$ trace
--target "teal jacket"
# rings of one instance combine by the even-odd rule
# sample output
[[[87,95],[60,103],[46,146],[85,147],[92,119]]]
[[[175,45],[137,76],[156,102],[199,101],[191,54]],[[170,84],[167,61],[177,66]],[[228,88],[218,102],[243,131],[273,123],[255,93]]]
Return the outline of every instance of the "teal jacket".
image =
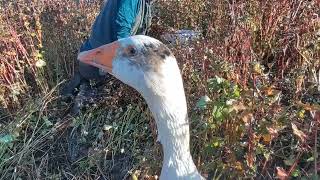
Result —
[[[89,38],[84,42],[80,48],[80,52],[93,49],[105,44],[107,44],[117,40],[123,38],[136,34],[145,34],[150,24],[151,15],[150,10],[150,1],[146,0],[105,0],[106,2],[101,10],[100,14],[96,18],[91,30]],[[103,79],[105,77],[99,73],[99,69],[90,65],[88,65],[79,61],[79,66],[76,71],[74,76],[68,84],[63,87],[62,92],[63,95],[72,94],[73,90],[77,87],[83,82],[94,79],[99,80]]]
[[[92,27],[90,37],[85,41],[80,49],[82,51],[93,49],[102,45],[110,43],[118,39],[127,37],[131,35],[134,24],[135,26],[136,19],[140,9],[141,4],[141,0],[107,0],[103,7],[100,13],[96,19]]]

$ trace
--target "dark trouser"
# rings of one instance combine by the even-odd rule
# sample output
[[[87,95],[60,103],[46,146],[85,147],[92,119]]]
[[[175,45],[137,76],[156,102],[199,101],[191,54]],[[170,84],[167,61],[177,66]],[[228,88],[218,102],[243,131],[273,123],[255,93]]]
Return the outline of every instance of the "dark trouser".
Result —
[[[99,69],[95,67],[81,62],[77,60],[78,65],[78,69],[76,70],[74,75],[72,79],[66,84],[62,87],[61,91],[61,95],[66,96],[72,95],[74,91],[79,85],[83,83],[87,83],[91,80],[95,80],[98,81],[102,80],[105,76],[100,74],[99,71]],[[80,48],[80,52],[84,51],[83,46]]]

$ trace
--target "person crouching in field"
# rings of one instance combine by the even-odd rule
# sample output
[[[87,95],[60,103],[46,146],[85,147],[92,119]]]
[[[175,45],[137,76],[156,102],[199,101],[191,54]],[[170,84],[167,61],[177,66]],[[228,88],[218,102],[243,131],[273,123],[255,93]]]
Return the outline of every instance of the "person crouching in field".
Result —
[[[150,26],[151,22],[151,0],[106,0],[100,13],[96,18],[91,31],[89,38],[86,40],[84,42],[80,48],[79,52],[90,50],[98,47],[102,45],[110,43],[117,40],[121,38],[125,38],[133,35],[142,34],[146,35]],[[100,81],[107,75],[97,68],[83,63],[79,61],[79,67],[76,71],[74,77],[63,87],[61,91],[61,95],[65,96],[72,95],[77,87],[78,87],[82,84],[87,84],[90,91],[89,81],[92,80]]]

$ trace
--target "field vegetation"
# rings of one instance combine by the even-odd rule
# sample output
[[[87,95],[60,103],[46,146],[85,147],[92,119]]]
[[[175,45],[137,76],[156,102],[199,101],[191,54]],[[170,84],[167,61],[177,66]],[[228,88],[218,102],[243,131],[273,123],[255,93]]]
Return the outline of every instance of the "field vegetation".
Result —
[[[201,32],[202,37],[187,44],[176,43],[168,45],[177,58],[183,77],[188,104],[191,134],[191,151],[197,166],[203,175],[212,179],[319,179],[320,165],[319,155],[320,149],[319,127],[320,121],[320,2],[315,0],[158,0],[154,4],[155,11],[150,35],[165,42],[162,35],[184,29]],[[60,96],[59,91],[64,83],[72,77],[77,66],[76,58],[79,47],[90,31],[91,26],[103,1],[64,0],[2,0],[0,6],[0,179],[121,179],[125,178],[140,179],[156,179],[160,172],[162,159],[161,145],[156,140],[157,133],[154,121],[144,101],[137,92],[111,77],[101,86],[95,86],[99,97],[88,101],[79,116],[70,113],[74,101]]]

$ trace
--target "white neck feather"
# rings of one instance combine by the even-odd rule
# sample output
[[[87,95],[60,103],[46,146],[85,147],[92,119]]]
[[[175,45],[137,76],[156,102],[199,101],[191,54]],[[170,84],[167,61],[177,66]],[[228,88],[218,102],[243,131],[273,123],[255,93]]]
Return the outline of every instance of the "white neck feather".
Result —
[[[189,143],[190,139],[188,117],[187,118],[186,108],[180,106],[181,110],[177,105],[181,102],[174,102],[167,99],[166,100],[162,99],[155,98],[150,108],[155,118],[157,124],[158,134],[158,140],[162,145],[163,149],[164,157],[160,179],[184,180],[185,179],[201,179],[200,173],[199,174],[191,156]]]
[[[202,179],[201,175],[199,174],[191,156],[189,141],[190,143],[189,125],[187,113],[187,106],[180,71],[176,70],[177,71],[169,71],[179,73],[169,75],[170,79],[163,80],[163,83],[156,94],[152,94],[142,93],[147,102],[149,107],[152,112],[157,124],[158,134],[158,140],[162,144],[164,156],[163,164],[160,179],[180,180],[193,179],[195,180]]]

